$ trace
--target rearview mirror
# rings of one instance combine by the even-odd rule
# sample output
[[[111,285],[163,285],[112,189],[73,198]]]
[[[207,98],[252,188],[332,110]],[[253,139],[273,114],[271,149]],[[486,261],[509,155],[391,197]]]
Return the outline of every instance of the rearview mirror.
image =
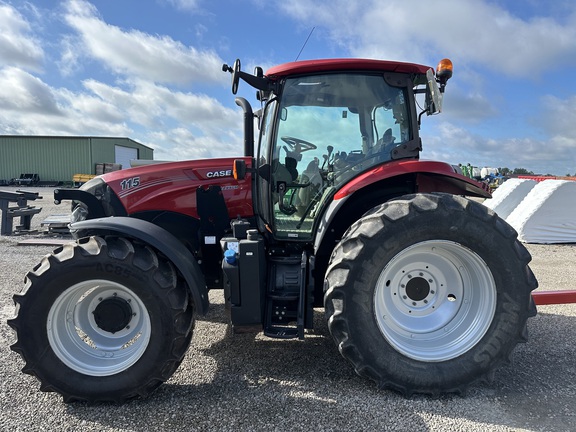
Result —
[[[431,68],[426,73],[427,81],[426,100],[427,114],[431,115],[442,112],[442,102],[443,96],[439,88],[434,74]]]

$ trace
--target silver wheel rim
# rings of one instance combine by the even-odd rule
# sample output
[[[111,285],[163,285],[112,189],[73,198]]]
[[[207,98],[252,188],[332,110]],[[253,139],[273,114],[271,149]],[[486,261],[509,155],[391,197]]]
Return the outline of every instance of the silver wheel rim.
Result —
[[[150,340],[151,328],[150,318],[146,308],[138,296],[125,286],[108,280],[88,280],[74,285],[67,289],[56,299],[49,312],[47,322],[47,332],[50,345],[58,358],[66,365],[75,371],[86,375],[97,376],[108,376],[124,371],[135,363],[142,355],[146,349]],[[116,317],[110,318],[110,312],[118,312],[122,319]],[[122,325],[122,329],[112,328],[112,323],[117,326]]]
[[[491,272],[483,259],[471,250],[455,242],[437,240],[418,243],[400,252],[388,263],[379,276],[375,291],[375,309],[376,319],[381,332],[394,349],[412,359],[431,362],[445,361],[462,355],[475,346],[486,333],[493,319],[496,306],[496,286]]]

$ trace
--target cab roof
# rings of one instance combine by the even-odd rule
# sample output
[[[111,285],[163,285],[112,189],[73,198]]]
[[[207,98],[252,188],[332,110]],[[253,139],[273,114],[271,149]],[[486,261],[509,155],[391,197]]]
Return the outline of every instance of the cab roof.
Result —
[[[370,71],[393,72],[417,74],[425,74],[432,67],[418,64],[392,61],[368,59],[345,58],[343,59],[325,59],[291,62],[272,67],[267,71],[265,75],[268,79],[277,80],[287,76],[294,75],[314,73],[342,71]]]

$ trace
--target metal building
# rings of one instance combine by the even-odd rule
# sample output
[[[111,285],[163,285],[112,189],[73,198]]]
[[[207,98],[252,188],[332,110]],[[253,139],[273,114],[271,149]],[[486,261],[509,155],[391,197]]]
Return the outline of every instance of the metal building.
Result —
[[[129,138],[111,137],[65,136],[42,136],[2,135],[0,139],[0,182],[18,178],[23,174],[28,173],[38,174],[40,181],[57,182],[70,182],[75,174],[97,174],[96,167],[101,164],[121,164],[123,168],[129,168],[131,159],[153,160],[153,149]]]

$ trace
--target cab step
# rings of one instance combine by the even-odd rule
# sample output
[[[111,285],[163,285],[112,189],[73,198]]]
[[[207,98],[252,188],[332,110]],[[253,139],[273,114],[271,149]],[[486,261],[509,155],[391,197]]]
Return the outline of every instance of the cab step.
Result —
[[[286,339],[293,338],[304,339],[306,298],[307,272],[308,253],[303,252],[301,256],[275,257],[270,258],[270,270],[266,297],[263,330],[265,335],[269,337]]]

